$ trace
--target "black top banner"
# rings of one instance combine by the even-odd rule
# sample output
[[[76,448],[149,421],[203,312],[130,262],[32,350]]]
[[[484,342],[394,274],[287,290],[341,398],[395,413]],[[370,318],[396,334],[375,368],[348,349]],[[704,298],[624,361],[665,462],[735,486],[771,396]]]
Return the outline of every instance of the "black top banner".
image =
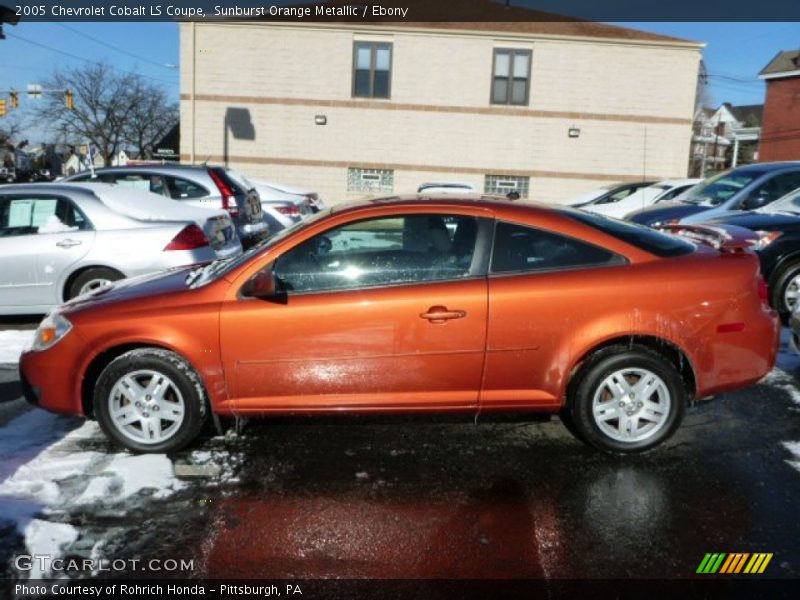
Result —
[[[450,21],[471,22],[560,21],[576,20],[629,22],[658,21],[727,21],[731,22],[766,21],[798,22],[798,39],[800,43],[800,0],[707,0],[701,3],[694,0],[670,0],[666,3],[641,0],[381,0],[374,2],[335,0],[316,2],[284,0],[272,3],[256,0],[168,0],[164,2],[151,2],[142,0],[0,0],[0,10],[3,22],[12,24],[18,21],[153,21],[251,19],[282,21],[347,22],[446,22]]]

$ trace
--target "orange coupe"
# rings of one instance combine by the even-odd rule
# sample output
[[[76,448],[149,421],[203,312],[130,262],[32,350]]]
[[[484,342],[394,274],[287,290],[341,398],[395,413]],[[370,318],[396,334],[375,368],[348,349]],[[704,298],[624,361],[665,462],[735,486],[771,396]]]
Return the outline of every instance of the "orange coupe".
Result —
[[[694,240],[563,207],[510,203],[506,199],[415,196],[379,199],[325,210],[235,258],[115,283],[62,305],[46,317],[20,364],[25,397],[47,410],[95,417],[111,440],[136,452],[162,452],[180,448],[194,439],[210,414],[245,416],[293,413],[542,411],[560,414],[572,431],[587,443],[610,452],[640,452],[663,442],[679,425],[688,402],[756,382],[772,368],[776,356],[779,324],[768,303],[756,256],[745,248],[746,232],[693,227]]]

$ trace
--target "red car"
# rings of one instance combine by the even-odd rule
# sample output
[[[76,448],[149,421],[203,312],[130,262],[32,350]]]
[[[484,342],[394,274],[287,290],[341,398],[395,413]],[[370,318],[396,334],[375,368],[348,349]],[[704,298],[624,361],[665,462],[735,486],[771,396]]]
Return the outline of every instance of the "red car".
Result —
[[[700,227],[697,243],[632,224],[574,210],[479,197],[465,199],[414,197],[375,200],[323,211],[236,258],[121,282],[69,302],[47,316],[20,365],[26,397],[47,410],[95,417],[111,440],[136,452],[163,452],[187,445],[198,433],[210,413],[245,416],[293,413],[541,411],[560,414],[581,439],[608,452],[640,452],[661,443],[677,428],[688,402],[755,383],[774,366],[779,323],[768,303],[756,256],[743,247],[742,236]]]

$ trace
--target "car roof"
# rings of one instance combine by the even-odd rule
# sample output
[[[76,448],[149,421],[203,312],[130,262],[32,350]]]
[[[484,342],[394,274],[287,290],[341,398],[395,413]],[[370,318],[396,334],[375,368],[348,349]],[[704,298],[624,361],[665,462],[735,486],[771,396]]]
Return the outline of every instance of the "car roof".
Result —
[[[330,210],[335,214],[358,211],[366,208],[391,207],[403,208],[417,206],[425,208],[433,205],[472,208],[480,208],[488,210],[508,209],[515,207],[528,207],[532,209],[551,211],[559,206],[533,202],[513,202],[503,195],[498,195],[471,193],[428,193],[424,193],[398,195],[394,196],[376,197],[334,205]]]
[[[788,169],[796,169],[800,168],[800,161],[785,161],[781,162],[761,163],[756,163],[735,167],[728,172],[747,172],[751,171],[766,172],[770,172]]]
[[[94,173],[105,173],[122,172],[136,170],[175,171],[205,171],[209,168],[217,167],[224,168],[218,165],[191,165],[176,163],[138,163],[118,166],[95,168]]]
[[[78,191],[90,194],[94,194],[95,186],[100,184],[95,183],[73,182],[61,181],[59,182],[21,183],[5,185],[0,188],[0,191],[6,192],[43,193],[68,194]],[[110,186],[110,184],[101,184]]]

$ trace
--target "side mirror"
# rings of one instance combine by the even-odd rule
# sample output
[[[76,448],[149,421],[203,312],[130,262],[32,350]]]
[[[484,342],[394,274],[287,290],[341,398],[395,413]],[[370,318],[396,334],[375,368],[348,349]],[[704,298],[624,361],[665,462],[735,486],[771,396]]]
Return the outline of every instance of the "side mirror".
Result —
[[[742,208],[745,210],[752,210],[760,208],[766,205],[770,202],[770,198],[768,195],[757,192],[753,192],[743,203]]]
[[[242,292],[244,296],[265,299],[274,298],[278,293],[278,282],[274,272],[270,269],[266,269],[259,272],[250,280],[246,283]]]

